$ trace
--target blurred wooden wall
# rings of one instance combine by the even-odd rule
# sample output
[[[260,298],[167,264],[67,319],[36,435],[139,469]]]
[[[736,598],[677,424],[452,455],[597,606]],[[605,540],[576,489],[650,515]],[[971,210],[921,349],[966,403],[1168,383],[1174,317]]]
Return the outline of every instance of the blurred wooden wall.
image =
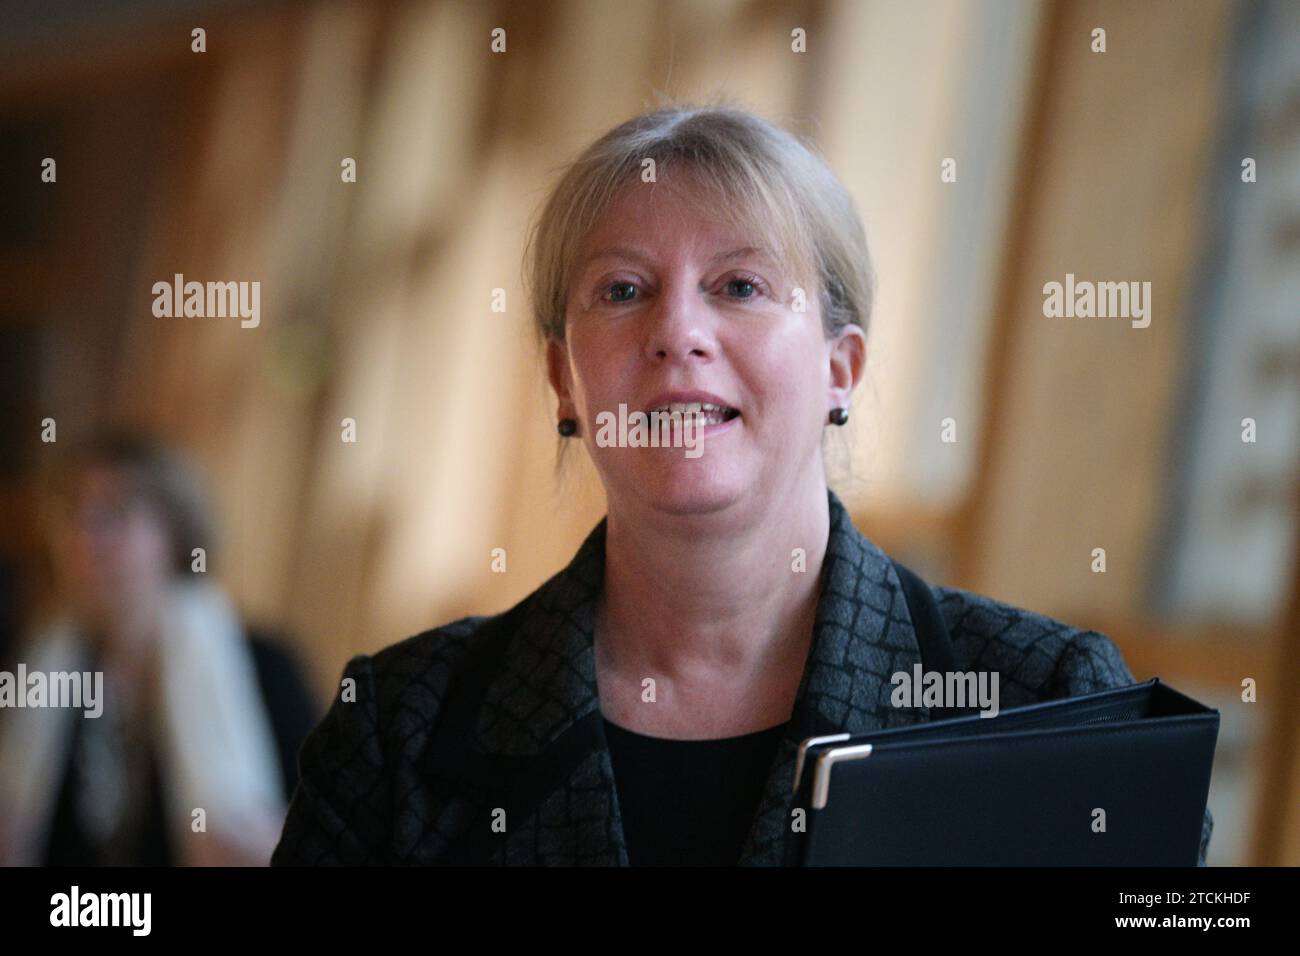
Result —
[[[1103,632],[1116,640],[1137,677],[1220,690],[1226,703],[1236,701],[1244,676],[1268,686],[1245,761],[1258,778],[1249,798],[1256,804],[1256,828],[1245,858],[1260,864],[1300,863],[1300,733],[1300,630],[1296,629],[1298,581],[1290,581],[1291,600],[1261,627],[1211,619],[1178,626],[1150,613],[1168,494],[1172,424],[1178,420],[1186,363],[1192,360],[1190,291],[1197,288],[1213,185],[1214,161],[1237,3],[1206,2],[1181,6],[1176,29],[1158,29],[1168,10],[1144,3],[1054,3],[1043,25],[1033,102],[1025,135],[989,343],[978,465],[963,499],[952,509],[863,510],[860,522],[889,551],[914,553],[918,564],[951,569],[946,581]],[[1145,330],[1116,319],[1046,320],[1042,315],[1043,283],[1063,280],[1068,271],[1078,278],[1150,280],[1154,319]],[[1109,50],[1095,55],[1088,40],[1097,25],[1107,29]],[[1106,548],[1107,573],[1092,572],[1092,549]]]

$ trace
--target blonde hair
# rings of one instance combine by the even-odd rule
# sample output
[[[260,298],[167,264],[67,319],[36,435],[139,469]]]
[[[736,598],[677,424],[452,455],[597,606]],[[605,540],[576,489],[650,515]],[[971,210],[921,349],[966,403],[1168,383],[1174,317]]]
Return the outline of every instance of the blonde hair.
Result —
[[[765,237],[788,274],[816,281],[827,338],[852,322],[867,331],[874,287],[865,233],[851,197],[813,145],[745,109],[729,105],[670,105],[636,116],[602,135],[565,168],[530,230],[524,254],[536,332],[542,342],[564,340],[566,305],[579,245],[622,187],[640,178],[646,160],[653,160],[656,183],[679,167],[703,187],[718,213],[749,233]]]

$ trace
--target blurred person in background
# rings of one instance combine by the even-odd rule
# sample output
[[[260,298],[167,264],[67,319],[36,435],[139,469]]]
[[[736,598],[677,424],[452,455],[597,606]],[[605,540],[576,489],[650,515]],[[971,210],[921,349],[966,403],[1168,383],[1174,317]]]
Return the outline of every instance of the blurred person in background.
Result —
[[[75,706],[0,710],[0,861],[10,865],[266,865],[282,821],[297,746],[315,719],[295,663],[273,643],[247,634],[233,606],[207,573],[196,573],[195,547],[211,552],[214,534],[210,510],[195,472],[178,455],[148,438],[123,432],[102,435],[81,448],[56,482],[49,531],[61,605],[17,657],[28,673],[103,672],[101,715],[93,718]]]

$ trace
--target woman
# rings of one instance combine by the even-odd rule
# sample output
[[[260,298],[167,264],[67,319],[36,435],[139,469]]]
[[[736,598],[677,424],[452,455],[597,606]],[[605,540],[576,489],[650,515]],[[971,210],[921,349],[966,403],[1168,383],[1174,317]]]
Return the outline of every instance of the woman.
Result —
[[[91,707],[31,707],[0,712],[0,861],[13,865],[266,865],[282,826],[286,794],[272,718],[263,701],[263,688],[274,686],[273,714],[282,715],[300,700],[288,663],[270,650],[254,651],[229,600],[205,577],[213,525],[198,479],[183,459],[152,441],[124,432],[101,435],[76,452],[56,485],[59,508],[50,530],[64,600],[58,617],[42,628],[20,656],[26,673],[100,675],[82,682],[95,698]]]
[[[917,637],[891,559],[857,532],[826,480],[821,447],[827,425],[842,424],[864,367],[872,294],[866,241],[851,199],[821,159],[793,136],[740,109],[669,107],[637,117],[602,136],[567,170],[545,205],[528,246],[535,320],[545,351],[561,435],[582,440],[605,486],[609,511],[566,568],[504,615],[463,619],[348,663],[340,698],[300,752],[301,779],[273,863],[781,864],[796,746],[808,735],[869,730],[930,719],[928,710],[892,706],[890,677],[920,661]],[[961,668],[1000,672],[1004,708],[1134,682],[1110,640],[965,591],[933,587]],[[628,410],[672,415],[671,441],[645,448],[613,441],[603,423]],[[702,434],[702,454],[682,453]]]

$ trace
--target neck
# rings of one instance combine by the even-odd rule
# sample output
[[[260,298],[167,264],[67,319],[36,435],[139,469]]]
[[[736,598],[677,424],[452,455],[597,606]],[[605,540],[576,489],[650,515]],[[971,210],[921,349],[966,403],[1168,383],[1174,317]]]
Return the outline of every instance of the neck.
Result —
[[[618,674],[652,676],[675,685],[752,687],[765,683],[798,681],[810,643],[829,528],[827,491],[823,477],[796,496],[783,496],[755,509],[756,513],[663,518],[611,506],[607,522],[604,583],[598,613],[598,646],[606,665]],[[803,572],[794,569],[796,547],[806,555]]]
[[[161,611],[164,600],[164,589],[160,588],[134,601],[125,601],[109,610],[94,615],[87,625],[91,642],[105,661],[115,663],[128,662],[151,653],[161,638]]]

